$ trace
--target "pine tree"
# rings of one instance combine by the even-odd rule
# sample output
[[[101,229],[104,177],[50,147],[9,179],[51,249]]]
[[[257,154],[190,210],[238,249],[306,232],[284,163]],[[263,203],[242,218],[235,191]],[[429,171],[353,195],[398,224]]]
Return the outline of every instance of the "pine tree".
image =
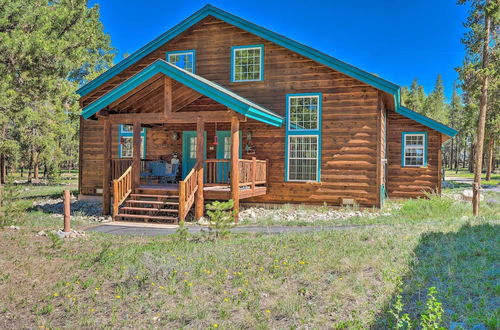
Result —
[[[76,129],[79,110],[78,97],[74,91],[79,85],[95,76],[111,65],[113,57],[109,36],[104,33],[99,17],[99,6],[89,7],[88,1],[57,0],[53,1],[35,0],[12,0],[0,2],[0,91],[0,152],[10,164],[16,155],[18,161],[31,163],[34,173],[43,161],[48,166],[61,157],[63,141],[68,139],[76,141],[77,133]]]
[[[479,213],[480,189],[483,158],[483,150],[488,104],[488,94],[497,89],[499,77],[498,65],[494,65],[500,61],[498,47],[498,26],[500,22],[500,3],[497,1],[483,0],[459,0],[458,4],[470,3],[469,15],[464,25],[468,29],[462,40],[466,48],[466,55],[463,66],[458,69],[462,83],[462,88],[468,95],[469,100],[478,100],[478,118],[477,123],[474,173],[473,196],[473,212],[476,217]]]

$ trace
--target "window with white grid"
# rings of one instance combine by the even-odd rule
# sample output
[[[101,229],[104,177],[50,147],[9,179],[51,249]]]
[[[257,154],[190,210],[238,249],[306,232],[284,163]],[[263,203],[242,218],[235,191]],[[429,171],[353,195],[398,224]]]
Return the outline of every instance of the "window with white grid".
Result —
[[[230,159],[231,157],[231,149],[232,143],[230,135],[229,137],[224,137],[224,151],[223,149],[224,155],[224,159]]]
[[[311,96],[289,96],[288,100],[289,118],[289,130],[317,130],[319,126],[319,95],[313,95]]]
[[[189,141],[189,157],[193,159],[196,158],[197,144],[197,137],[190,137]]]
[[[288,181],[318,181],[318,136],[305,136],[301,135],[299,136],[288,136]]]
[[[194,51],[188,51],[184,52],[180,52],[168,53],[167,56],[167,61],[189,72],[194,73],[195,64],[195,60]]]
[[[248,47],[234,47],[232,50],[232,66],[233,64],[232,73],[232,81],[240,82],[243,81],[258,81],[263,79],[263,62],[263,46],[250,46]]]
[[[426,150],[425,134],[418,134],[404,133],[404,147],[403,162],[403,166],[425,166]]]
[[[120,145],[121,143],[119,150],[120,154],[120,158],[132,158],[133,156],[133,136],[122,136],[120,139]],[[141,136],[141,158],[145,159],[145,143],[144,136]]]

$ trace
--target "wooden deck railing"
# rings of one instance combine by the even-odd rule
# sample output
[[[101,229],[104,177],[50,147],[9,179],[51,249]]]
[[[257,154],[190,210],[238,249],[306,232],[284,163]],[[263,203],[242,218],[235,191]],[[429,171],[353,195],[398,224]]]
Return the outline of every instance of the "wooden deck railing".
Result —
[[[266,184],[267,180],[267,160],[257,160],[254,156],[251,160],[243,159],[239,159],[239,186],[250,186],[253,190],[257,184],[258,185]]]
[[[118,213],[119,207],[125,200],[132,191],[132,186],[133,178],[132,173],[133,173],[131,164],[125,171],[118,179],[113,179],[113,219]]]
[[[209,185],[212,184],[229,184],[230,168],[230,159],[206,159],[204,162],[204,166],[205,178],[204,182]]]
[[[133,161],[132,159],[127,158],[124,158],[120,159],[111,159],[111,180],[114,180],[120,178],[125,171],[132,165]]]
[[[185,179],[179,182],[179,211],[178,215],[179,217],[179,221],[183,221],[185,218],[189,210],[192,206],[195,200],[195,194],[198,189],[198,170],[201,165],[197,163],[185,178]]]
[[[267,183],[267,160],[258,160],[254,157],[251,159],[239,159],[239,186],[251,186],[252,189],[259,185],[263,185]],[[208,185],[229,184],[231,175],[230,160],[228,159],[208,159],[204,160],[205,178],[204,182]]]

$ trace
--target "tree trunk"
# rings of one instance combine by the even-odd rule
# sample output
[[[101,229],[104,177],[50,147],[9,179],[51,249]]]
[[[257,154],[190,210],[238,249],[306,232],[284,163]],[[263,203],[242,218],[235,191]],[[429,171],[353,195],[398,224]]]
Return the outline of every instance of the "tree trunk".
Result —
[[[452,170],[453,168],[454,160],[455,152],[454,154],[455,148],[455,138],[452,138],[451,142],[450,159],[449,169]]]
[[[491,179],[491,175],[493,163],[494,149],[494,138],[496,138],[492,135],[489,140],[487,155],[488,154],[487,162],[486,181],[490,181]]]
[[[477,146],[474,173],[473,196],[473,216],[479,216],[480,196],[480,189],[482,169],[483,151],[485,131],[485,127],[488,101],[488,85],[489,83],[487,74],[485,75],[482,83],[479,107],[479,114],[477,130]],[[487,10],[490,0],[486,0],[485,9],[485,34],[483,47],[482,62],[483,69],[488,68],[489,56],[490,28],[490,18]]]
[[[474,157],[476,153],[476,143],[472,144],[470,150],[471,148],[469,155],[469,159],[468,168],[470,173],[473,173],[474,171]]]
[[[5,184],[6,180],[6,169],[5,156],[4,154],[0,154],[0,184]]]

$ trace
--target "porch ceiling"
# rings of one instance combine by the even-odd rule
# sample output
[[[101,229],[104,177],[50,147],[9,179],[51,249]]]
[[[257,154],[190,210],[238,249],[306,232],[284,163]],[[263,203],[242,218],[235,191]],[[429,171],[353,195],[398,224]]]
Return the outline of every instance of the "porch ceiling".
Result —
[[[247,117],[255,119],[265,123],[280,127],[283,123],[283,117],[207,79],[179,68],[159,58],[150,65],[84,108],[81,115],[87,119],[106,107],[118,112],[161,112],[165,101],[163,83],[165,75],[173,80],[172,89],[172,111],[177,111],[182,108],[205,96]]]

